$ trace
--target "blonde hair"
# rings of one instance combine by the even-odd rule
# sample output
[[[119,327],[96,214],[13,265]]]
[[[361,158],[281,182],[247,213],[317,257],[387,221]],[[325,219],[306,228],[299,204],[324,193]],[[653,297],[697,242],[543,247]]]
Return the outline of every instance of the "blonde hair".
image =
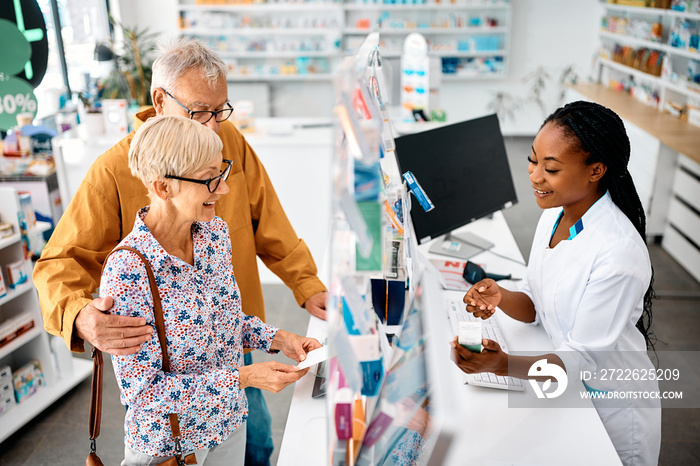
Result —
[[[137,130],[130,144],[129,157],[129,167],[133,175],[141,180],[151,193],[151,182],[164,180],[165,175],[183,176],[188,173],[196,172],[207,167],[221,157],[223,145],[220,139],[216,133],[202,124],[181,116],[157,116],[149,119]],[[177,180],[170,180],[176,190],[180,187]]]
[[[159,57],[152,63],[151,96],[156,88],[162,88],[172,93],[177,92],[177,83],[182,76],[192,69],[199,69],[203,79],[212,90],[221,79],[225,79],[227,74],[227,68],[224,62],[208,47],[198,39],[185,37],[165,39],[158,43]]]

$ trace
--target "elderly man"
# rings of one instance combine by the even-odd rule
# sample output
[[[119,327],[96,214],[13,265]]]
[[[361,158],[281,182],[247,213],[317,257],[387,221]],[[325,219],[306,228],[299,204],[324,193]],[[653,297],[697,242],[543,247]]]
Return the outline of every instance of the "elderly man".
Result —
[[[154,106],[136,115],[137,121],[142,122],[155,115],[179,115],[191,118],[217,132],[223,143],[223,158],[233,160],[228,183],[231,191],[217,203],[216,214],[228,224],[233,248],[232,261],[242,298],[242,310],[247,314],[265,318],[262,290],[257,267],[256,254],[293,291],[296,301],[312,315],[325,319],[326,289],[318,278],[315,263],[305,243],[297,237],[282,208],[267,173],[251,147],[228,119],[233,109],[229,103],[225,63],[198,40],[180,39],[163,47],[153,66],[151,93]],[[35,268],[33,278],[38,290],[46,331],[62,336],[72,351],[83,352],[84,340],[105,352],[117,355],[138,353],[141,344],[149,340],[154,329],[141,318],[110,315],[104,312],[112,307],[112,298],[92,299],[99,284],[101,268],[105,257],[132,229],[136,212],[149,202],[144,185],[129,172],[128,153],[133,132],[98,158],[91,167],[68,208],[62,217]],[[245,464],[268,464],[272,446],[269,414],[259,389],[245,389],[249,402],[248,434]],[[246,365],[251,363],[250,354],[246,354]]]

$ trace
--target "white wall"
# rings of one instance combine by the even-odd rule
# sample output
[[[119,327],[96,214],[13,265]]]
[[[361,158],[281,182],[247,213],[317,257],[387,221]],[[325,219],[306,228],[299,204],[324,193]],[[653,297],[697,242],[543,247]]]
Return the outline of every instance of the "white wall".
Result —
[[[467,81],[443,83],[440,102],[450,121],[460,121],[492,113],[489,104],[497,92],[505,92],[517,99],[527,98],[531,85],[523,79],[542,65],[552,77],[544,94],[546,107],[544,114],[536,105],[529,104],[516,111],[513,118],[504,118],[501,122],[504,135],[534,135],[545,117],[556,108],[559,89],[557,81],[564,66],[573,65],[581,79],[586,79],[591,70],[592,59],[596,51],[598,42],[597,36],[602,10],[599,0],[512,0],[512,22],[508,79],[500,81]],[[327,82],[275,83],[269,87],[270,113],[274,116],[330,116],[333,103],[332,83]],[[115,16],[120,14],[122,23],[128,26],[148,27],[150,31],[168,34],[177,34],[177,0],[112,0]],[[240,88],[245,95],[245,87],[232,84],[231,91]],[[234,93],[230,97],[234,100],[246,97]]]
[[[140,29],[147,27],[149,32],[160,33],[167,35],[175,35],[178,31],[178,22],[179,16],[176,8],[178,3],[177,0],[110,0],[111,13],[116,18],[126,27],[132,28],[136,27]]]

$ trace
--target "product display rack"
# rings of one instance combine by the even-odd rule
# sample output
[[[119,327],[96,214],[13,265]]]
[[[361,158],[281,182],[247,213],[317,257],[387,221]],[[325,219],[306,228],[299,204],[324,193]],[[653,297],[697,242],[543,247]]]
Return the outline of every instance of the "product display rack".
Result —
[[[404,37],[413,32],[422,34],[429,43],[428,56],[443,58],[443,80],[503,79],[507,76],[511,21],[511,2],[501,0],[483,1],[460,0],[449,2],[427,2],[416,4],[345,2],[344,53],[355,53],[358,45],[369,32],[378,31],[382,37],[380,51],[383,58],[397,58],[402,55]],[[491,19],[496,23],[490,25],[486,19]],[[450,59],[450,66],[446,66],[445,59]]]
[[[229,68],[228,81],[286,81],[331,80],[331,70],[339,63],[342,28],[342,3],[335,1],[237,3],[219,4],[200,2],[193,3],[181,1],[178,7],[181,34],[199,38],[218,52]]]
[[[60,372],[55,361],[59,357],[52,349],[50,341],[51,336],[45,332],[37,295],[31,280],[31,262],[26,262],[28,281],[12,290],[6,280],[7,295],[0,299],[0,320],[5,320],[28,310],[34,322],[34,327],[14,339],[4,346],[0,347],[0,367],[9,366],[13,372],[31,360],[36,360],[40,362],[46,384],[37,392],[0,415],[0,442],[3,441],[91,374],[92,368],[91,361],[71,357],[64,343],[60,341],[64,353],[60,357],[69,357],[72,361],[72,370]],[[0,187],[0,217],[5,222],[12,223],[15,231],[13,236],[0,240],[0,263],[4,265],[24,259],[23,243],[20,233],[18,215],[20,210],[18,197],[15,188]]]
[[[700,67],[700,52],[693,48],[681,48],[672,45],[673,41],[670,31],[680,21],[700,22],[700,13],[678,11],[667,9],[638,7],[607,3],[602,3],[609,22],[612,17],[622,18],[628,22],[622,32],[601,29],[600,36],[602,47],[599,63],[599,81],[604,84],[612,81],[619,81],[630,76],[634,77],[635,83],[641,86],[644,91],[638,93],[639,98],[650,106],[669,111],[689,103],[698,106],[700,102],[700,85],[688,81],[688,74],[694,63]],[[653,51],[665,56],[665,61],[659,77],[613,60],[611,51],[616,45]],[[629,35],[630,21],[636,21],[661,24],[662,34],[654,40]]]
[[[450,72],[443,74],[448,80],[501,79],[506,76],[511,22],[511,3],[504,0],[458,0],[442,3],[431,1],[411,4],[333,1],[272,1],[256,3],[211,3],[204,1],[180,0],[178,7],[181,34],[200,38],[218,52],[229,66],[229,81],[330,81],[334,70],[344,56],[354,53],[369,32],[380,31],[385,42],[379,45],[383,58],[400,58],[404,37],[413,32],[422,33],[431,44],[429,55],[452,60]],[[404,16],[417,27],[396,27]],[[483,18],[494,18],[498,24],[489,26]],[[362,27],[357,27],[358,17],[362,20]]]

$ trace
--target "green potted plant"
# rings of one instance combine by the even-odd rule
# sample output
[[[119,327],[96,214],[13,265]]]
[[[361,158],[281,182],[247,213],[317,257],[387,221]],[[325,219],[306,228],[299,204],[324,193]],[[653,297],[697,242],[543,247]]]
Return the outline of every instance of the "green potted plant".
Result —
[[[110,21],[121,28],[125,39],[120,43],[113,43],[111,49],[114,54],[115,62],[115,68],[105,80],[101,83],[104,88],[103,99],[127,99],[129,103],[144,106],[151,104],[150,90],[151,74],[151,66],[155,55],[157,33],[150,33],[147,28],[142,29],[125,27],[110,17]]]

